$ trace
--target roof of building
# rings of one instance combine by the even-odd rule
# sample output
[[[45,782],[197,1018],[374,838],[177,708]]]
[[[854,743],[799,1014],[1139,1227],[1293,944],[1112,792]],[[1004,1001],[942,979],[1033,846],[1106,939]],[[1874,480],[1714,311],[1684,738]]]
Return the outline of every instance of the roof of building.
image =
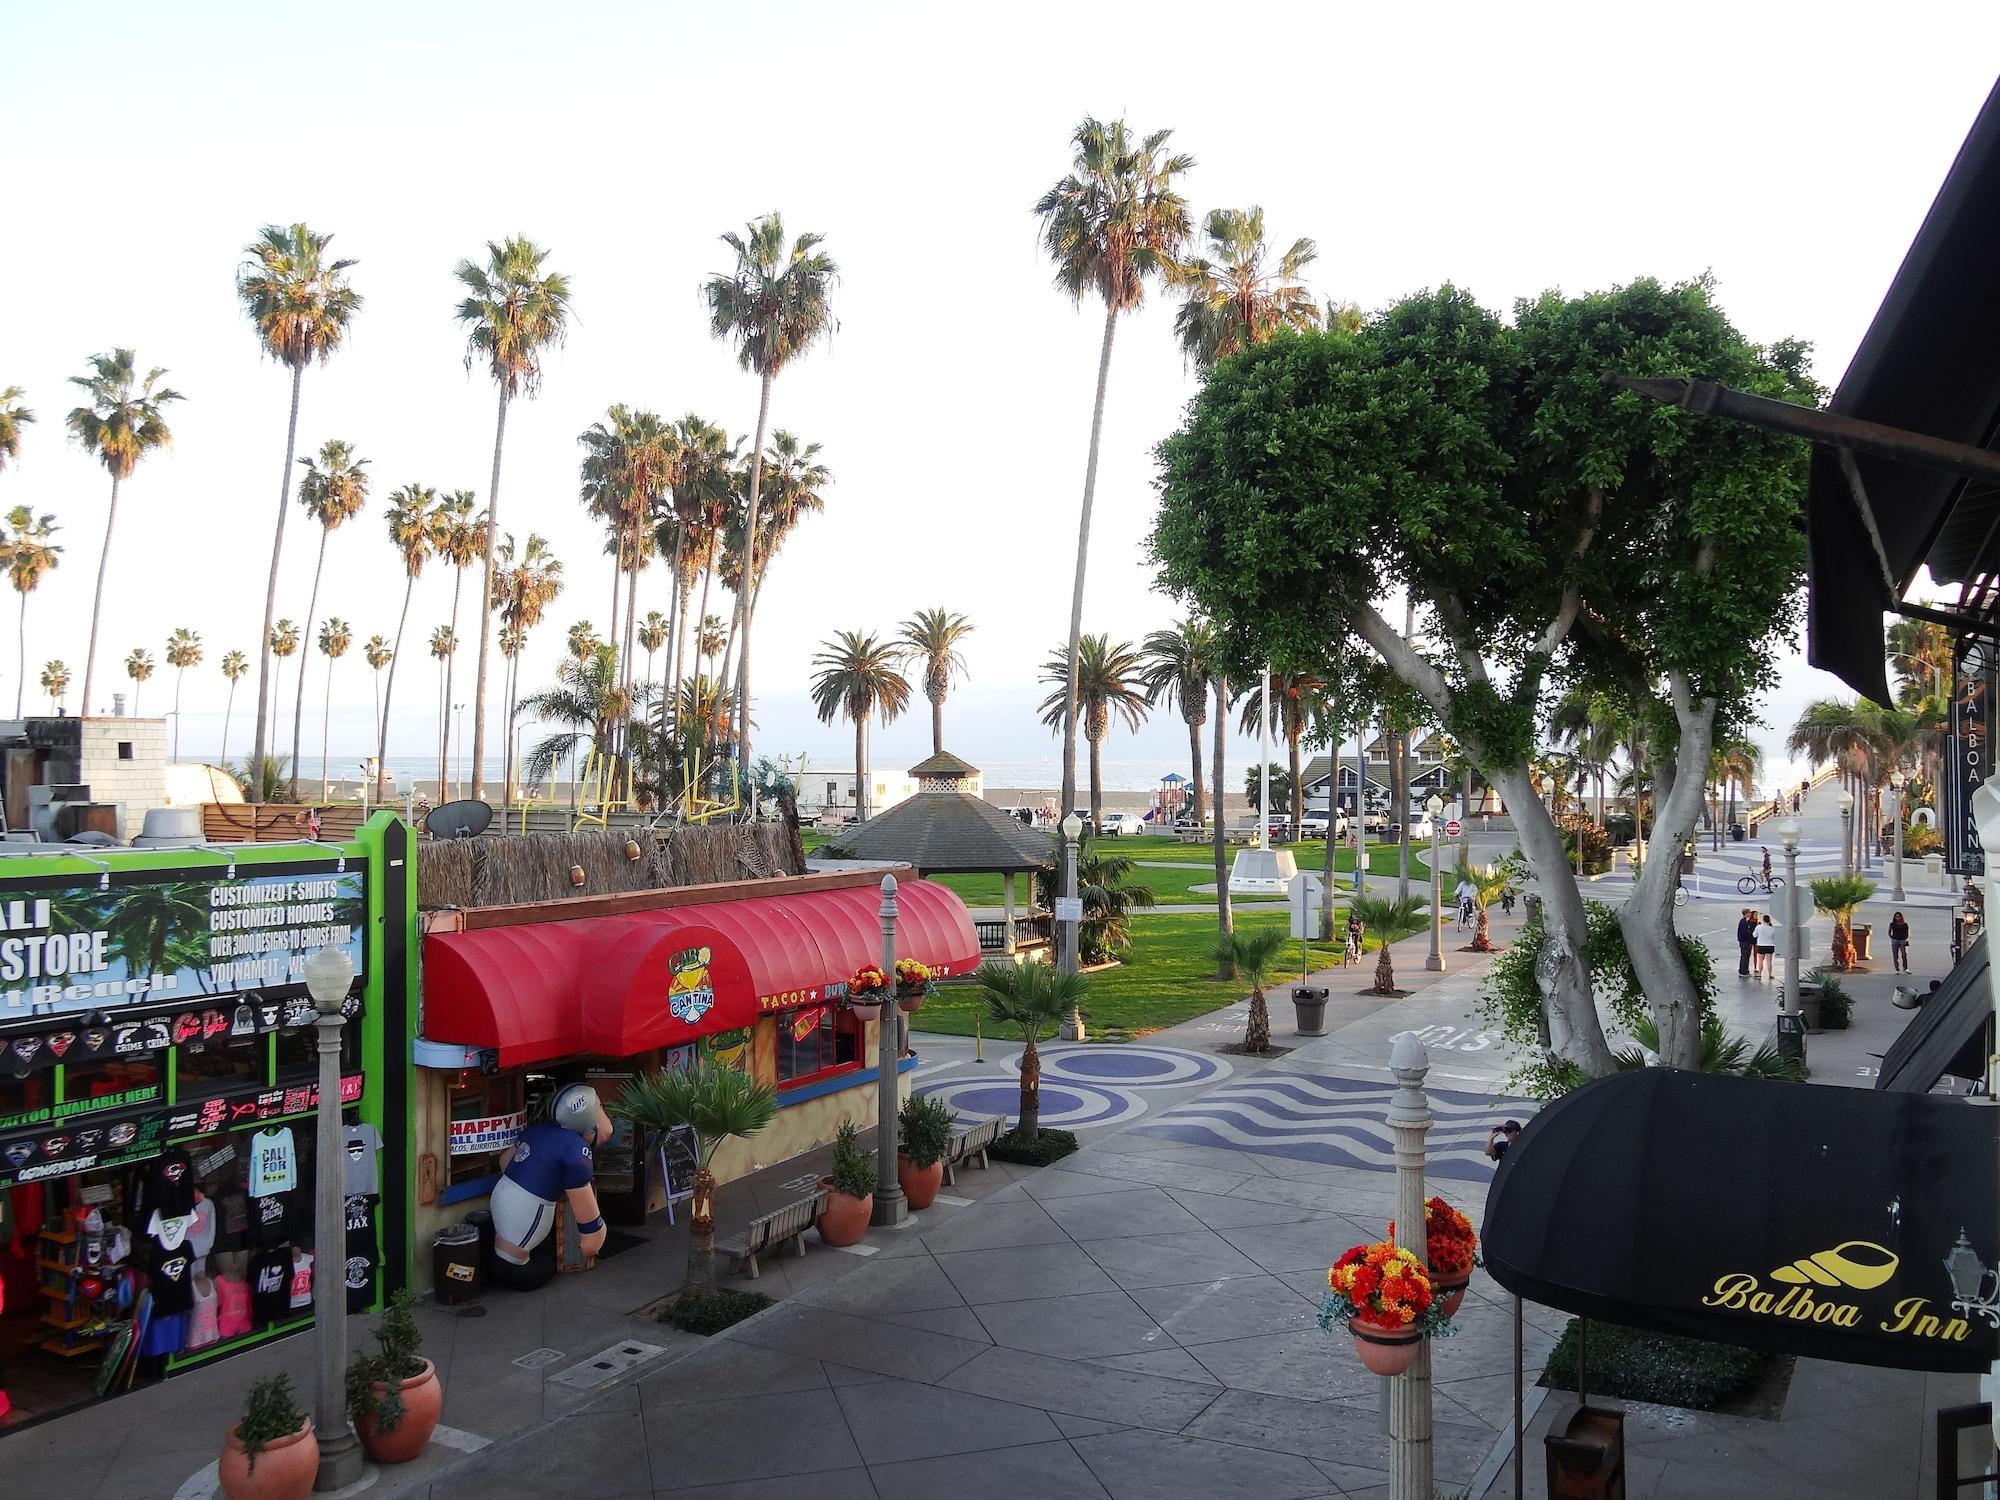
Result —
[[[956,791],[925,790],[837,836],[825,852],[855,859],[907,861],[924,873],[1022,871],[1055,863],[1051,834],[1033,830],[1013,816],[975,796]]]
[[[908,769],[908,775],[919,778],[935,777],[964,778],[978,774],[978,768],[947,751],[939,751]]]

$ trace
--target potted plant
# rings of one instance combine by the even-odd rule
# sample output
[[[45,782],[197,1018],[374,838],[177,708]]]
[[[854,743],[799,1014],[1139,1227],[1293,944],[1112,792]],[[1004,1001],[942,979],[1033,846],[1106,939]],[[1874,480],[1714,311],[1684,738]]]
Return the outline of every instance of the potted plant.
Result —
[[[820,1187],[828,1193],[827,1207],[819,1213],[815,1223],[823,1243],[835,1247],[858,1244],[871,1220],[876,1172],[874,1153],[864,1151],[858,1144],[858,1134],[852,1122],[843,1121],[836,1132],[834,1156],[829,1175],[820,1180]]]
[[[346,1410],[364,1450],[376,1463],[403,1463],[415,1458],[429,1442],[441,1415],[442,1393],[432,1362],[418,1353],[423,1337],[411,1311],[411,1294],[404,1288],[396,1293],[375,1333],[378,1349],[374,1355],[356,1353],[346,1375]]]
[[[1377,1375],[1400,1375],[1414,1360],[1420,1339],[1447,1334],[1451,1327],[1439,1310],[1430,1276],[1416,1256],[1390,1239],[1349,1248],[1331,1267],[1318,1321],[1322,1329],[1330,1329],[1337,1320],[1347,1326],[1364,1367]]]
[[[912,1211],[920,1211],[931,1206],[942,1184],[943,1158],[949,1147],[955,1115],[943,1102],[935,1097],[913,1094],[904,1100],[899,1111],[900,1151],[898,1161],[898,1181]]]
[[[313,1489],[319,1462],[319,1449],[310,1420],[295,1402],[289,1375],[279,1374],[252,1383],[247,1390],[242,1418],[230,1429],[218,1465],[218,1479],[227,1500],[307,1500]]]
[[[850,1008],[864,1023],[875,1018],[880,1012],[892,989],[891,983],[879,967],[871,965],[858,970],[848,981],[847,1002]]]
[[[895,988],[898,1008],[904,1014],[913,1014],[933,992],[933,976],[929,967],[914,959],[902,958],[895,962]]]
[[[1440,1317],[1447,1319],[1453,1317],[1463,1301],[1475,1261],[1477,1237],[1467,1216],[1440,1197],[1433,1196],[1427,1200],[1425,1212],[1426,1238],[1426,1258]]]

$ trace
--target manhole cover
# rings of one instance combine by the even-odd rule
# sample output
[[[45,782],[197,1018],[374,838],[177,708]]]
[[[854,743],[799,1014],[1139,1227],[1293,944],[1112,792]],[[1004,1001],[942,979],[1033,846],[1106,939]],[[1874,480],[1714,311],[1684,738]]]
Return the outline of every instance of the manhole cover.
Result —
[[[550,1383],[586,1390],[606,1383],[620,1375],[667,1352],[665,1347],[628,1339],[582,1361],[550,1379]]]
[[[525,1369],[539,1369],[557,1363],[565,1357],[564,1351],[544,1347],[529,1352],[512,1360],[512,1365]]]

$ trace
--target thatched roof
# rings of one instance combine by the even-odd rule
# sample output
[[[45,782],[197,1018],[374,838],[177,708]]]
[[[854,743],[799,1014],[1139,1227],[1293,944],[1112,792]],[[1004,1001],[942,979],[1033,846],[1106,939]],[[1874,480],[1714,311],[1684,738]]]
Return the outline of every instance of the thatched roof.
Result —
[[[572,833],[425,841],[418,845],[418,904],[425,909],[483,907],[804,874],[804,856],[791,830],[779,822],[657,829],[587,829]],[[584,884],[572,883],[572,866],[584,869]],[[639,847],[639,858],[629,856],[628,839]]]
[[[1016,818],[977,797],[953,791],[923,791],[838,836],[827,852],[848,858],[908,862],[924,873],[1020,871],[1054,865],[1052,835],[1031,829]]]

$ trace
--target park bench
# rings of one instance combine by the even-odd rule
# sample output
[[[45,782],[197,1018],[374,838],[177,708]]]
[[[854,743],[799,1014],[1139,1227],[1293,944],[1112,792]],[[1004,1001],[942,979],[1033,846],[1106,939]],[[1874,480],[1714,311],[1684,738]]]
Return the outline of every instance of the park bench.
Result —
[[[944,1184],[955,1185],[957,1168],[961,1164],[974,1164],[982,1171],[988,1165],[987,1150],[999,1136],[1006,1121],[1001,1116],[977,1121],[952,1132],[944,1160]]]
[[[788,1241],[795,1245],[794,1255],[801,1258],[806,1254],[804,1231],[812,1226],[827,1201],[827,1194],[822,1191],[750,1220],[743,1233],[717,1241],[716,1248],[730,1254],[734,1259],[732,1274],[746,1273],[751,1280],[760,1277],[758,1254],[780,1251]]]

